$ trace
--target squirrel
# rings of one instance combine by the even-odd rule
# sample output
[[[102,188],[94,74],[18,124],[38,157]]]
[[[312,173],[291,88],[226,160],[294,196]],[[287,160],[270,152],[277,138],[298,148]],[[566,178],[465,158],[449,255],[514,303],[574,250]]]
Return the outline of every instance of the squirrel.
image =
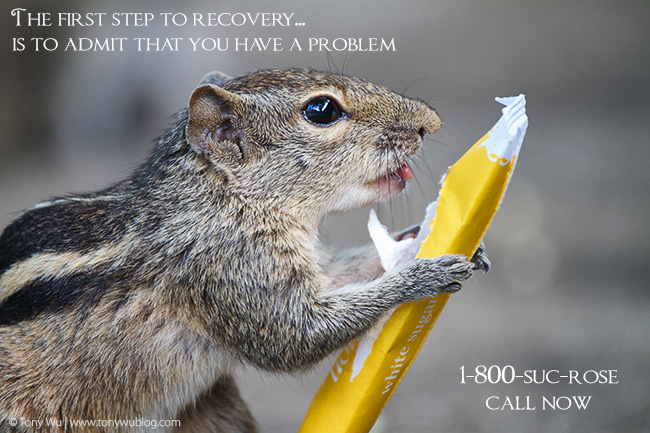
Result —
[[[490,263],[481,249],[470,262],[462,254],[416,260],[386,275],[373,246],[331,255],[319,241],[319,224],[327,214],[358,208],[399,194],[413,174],[407,163],[421,148],[424,135],[438,131],[442,123],[436,111],[424,102],[399,95],[386,88],[352,76],[306,69],[259,70],[234,79],[218,72],[207,74],[192,94],[187,108],[176,114],[176,123],[160,137],[151,155],[129,178],[98,192],[67,196],[43,202],[17,216],[0,235],[0,432],[139,431],[122,425],[76,427],[69,420],[179,420],[160,431],[197,432],[256,432],[257,427],[232,378],[232,369],[242,363],[273,372],[303,372],[374,325],[386,312],[403,303],[461,289],[459,284]],[[413,236],[413,228],[396,236]]]

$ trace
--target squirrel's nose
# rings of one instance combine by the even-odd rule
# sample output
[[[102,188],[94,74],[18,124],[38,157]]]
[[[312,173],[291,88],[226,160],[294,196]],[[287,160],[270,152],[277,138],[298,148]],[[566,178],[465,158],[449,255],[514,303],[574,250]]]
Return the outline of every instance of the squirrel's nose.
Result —
[[[425,135],[432,134],[436,132],[440,129],[442,123],[440,118],[436,110],[426,104],[422,102],[418,101],[420,105],[420,116],[418,116],[421,123],[421,125],[418,131],[419,134],[422,138]]]

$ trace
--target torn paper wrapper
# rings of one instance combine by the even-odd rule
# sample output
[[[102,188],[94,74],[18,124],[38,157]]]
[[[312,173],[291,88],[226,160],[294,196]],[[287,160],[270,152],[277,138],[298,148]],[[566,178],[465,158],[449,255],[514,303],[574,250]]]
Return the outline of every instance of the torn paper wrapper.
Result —
[[[471,257],[482,239],[500,205],[516,163],[528,124],[524,95],[509,98],[495,98],[504,106],[501,117],[494,127],[473,146],[447,171],[437,201],[429,205],[418,237],[397,242],[391,237],[372,211],[368,223],[370,235],[377,248],[385,270],[390,271],[417,257],[435,257],[449,253],[457,253]],[[363,433],[369,431],[419,351],[450,295],[441,294],[436,297],[406,304],[398,307],[364,336],[351,342],[340,354],[314,399],[298,433]]]
[[[397,241],[389,234],[387,229],[378,219],[375,211],[371,209],[368,224],[369,234],[378,252],[384,271],[389,272],[410,261],[415,259],[422,243],[431,231],[431,222],[434,218],[437,202],[432,202],[427,206],[425,215],[416,238],[409,238]],[[387,314],[369,331],[359,338],[356,354],[353,360],[352,372],[349,381],[353,381],[360,372],[371,351],[373,344],[387,320],[390,318],[391,314]]]

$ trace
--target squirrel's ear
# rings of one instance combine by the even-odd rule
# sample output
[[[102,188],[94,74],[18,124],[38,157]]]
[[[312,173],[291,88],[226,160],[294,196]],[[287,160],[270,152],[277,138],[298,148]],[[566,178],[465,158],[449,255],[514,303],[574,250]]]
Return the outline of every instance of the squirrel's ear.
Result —
[[[206,84],[195,89],[190,99],[189,106],[189,119],[186,134],[187,140],[194,150],[209,157],[224,158],[234,162],[245,162],[249,154],[248,149],[248,141],[244,133],[232,124],[238,110],[244,103],[239,96],[213,84]]]
[[[226,83],[232,79],[233,77],[227,75],[222,72],[218,71],[213,71],[206,74],[201,80],[199,84],[200,85],[208,84],[212,84],[221,87]]]

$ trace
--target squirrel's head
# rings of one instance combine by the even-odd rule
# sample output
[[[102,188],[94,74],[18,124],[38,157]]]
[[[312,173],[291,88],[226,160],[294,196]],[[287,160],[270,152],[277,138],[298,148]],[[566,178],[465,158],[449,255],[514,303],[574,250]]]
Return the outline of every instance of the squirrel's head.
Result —
[[[413,176],[407,162],[421,148],[423,136],[437,131],[442,124],[435,110],[423,102],[401,96],[383,87],[353,77],[309,70],[288,69],[284,70],[263,70],[232,79],[220,73],[209,73],[191,96],[186,137],[193,150],[207,158],[226,186],[239,193],[295,212],[321,216],[330,212],[347,210],[391,197],[404,189],[407,180]]]

